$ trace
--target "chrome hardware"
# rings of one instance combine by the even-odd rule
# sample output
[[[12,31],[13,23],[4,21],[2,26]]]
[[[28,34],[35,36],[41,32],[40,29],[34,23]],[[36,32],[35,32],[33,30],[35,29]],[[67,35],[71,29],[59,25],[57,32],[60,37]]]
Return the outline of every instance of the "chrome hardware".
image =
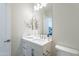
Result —
[[[34,49],[30,50],[32,51],[31,55],[34,56]]]
[[[4,41],[5,42],[10,42],[9,38],[8,40]]]
[[[49,52],[50,53],[47,49],[45,53],[43,53],[44,56],[48,56]]]

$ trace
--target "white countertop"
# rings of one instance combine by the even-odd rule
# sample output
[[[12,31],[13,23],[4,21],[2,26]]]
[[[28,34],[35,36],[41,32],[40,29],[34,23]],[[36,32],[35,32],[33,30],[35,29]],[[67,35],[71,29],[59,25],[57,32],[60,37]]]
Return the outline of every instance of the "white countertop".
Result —
[[[40,37],[28,36],[24,37],[26,36],[22,37],[22,39],[23,39],[36,44],[41,45],[41,46],[46,44],[52,41],[52,37],[49,41],[48,38],[44,39],[41,39]]]

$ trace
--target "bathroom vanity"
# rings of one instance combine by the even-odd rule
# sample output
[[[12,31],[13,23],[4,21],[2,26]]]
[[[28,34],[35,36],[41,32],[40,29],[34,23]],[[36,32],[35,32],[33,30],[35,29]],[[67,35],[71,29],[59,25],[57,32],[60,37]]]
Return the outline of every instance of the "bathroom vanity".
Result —
[[[25,56],[52,56],[53,55],[55,51],[54,52],[55,48],[55,44],[53,42],[52,38],[48,38],[47,40],[47,38],[43,38],[31,36],[24,36],[26,37],[22,37],[22,42],[21,40],[22,44],[22,55]],[[49,40],[48,41],[48,39],[49,39]]]
[[[46,27],[43,29],[46,29],[41,31],[46,33],[42,33],[40,34],[38,30],[38,26],[36,26],[37,24],[35,17],[33,20],[35,21],[32,21],[32,29],[31,27],[28,31],[24,31],[24,33],[22,37],[22,42],[21,40],[22,44],[22,55],[25,56],[50,56],[55,55],[55,49],[56,51],[55,46],[55,42],[53,38],[52,38],[54,33],[53,30],[52,21],[52,17],[45,17],[47,18],[43,21],[46,23],[42,23],[45,25],[42,27]],[[39,26],[39,28],[40,28],[40,27]],[[29,30],[30,30],[30,31],[29,32]],[[41,36],[41,34],[42,34],[42,35]],[[44,36],[44,34],[45,34],[45,35]]]

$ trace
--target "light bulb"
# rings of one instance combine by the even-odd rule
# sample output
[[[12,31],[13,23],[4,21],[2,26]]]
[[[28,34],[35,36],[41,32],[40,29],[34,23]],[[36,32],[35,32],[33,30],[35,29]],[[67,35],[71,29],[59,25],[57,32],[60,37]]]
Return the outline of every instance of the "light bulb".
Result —
[[[42,3],[41,5],[44,7],[46,7],[47,3]]]
[[[34,9],[35,11],[39,10],[39,7],[35,6],[34,5]]]
[[[40,7],[40,4],[37,4],[37,7]]]
[[[42,4],[39,8],[41,9],[43,7]]]
[[[37,7],[35,5],[34,8],[35,12],[37,9]]]

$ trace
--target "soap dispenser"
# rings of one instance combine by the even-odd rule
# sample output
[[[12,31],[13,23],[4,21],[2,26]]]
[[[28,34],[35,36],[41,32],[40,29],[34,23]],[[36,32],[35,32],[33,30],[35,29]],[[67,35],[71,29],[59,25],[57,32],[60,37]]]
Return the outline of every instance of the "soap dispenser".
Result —
[[[50,27],[49,26],[48,31],[47,37],[52,36],[52,28]]]

